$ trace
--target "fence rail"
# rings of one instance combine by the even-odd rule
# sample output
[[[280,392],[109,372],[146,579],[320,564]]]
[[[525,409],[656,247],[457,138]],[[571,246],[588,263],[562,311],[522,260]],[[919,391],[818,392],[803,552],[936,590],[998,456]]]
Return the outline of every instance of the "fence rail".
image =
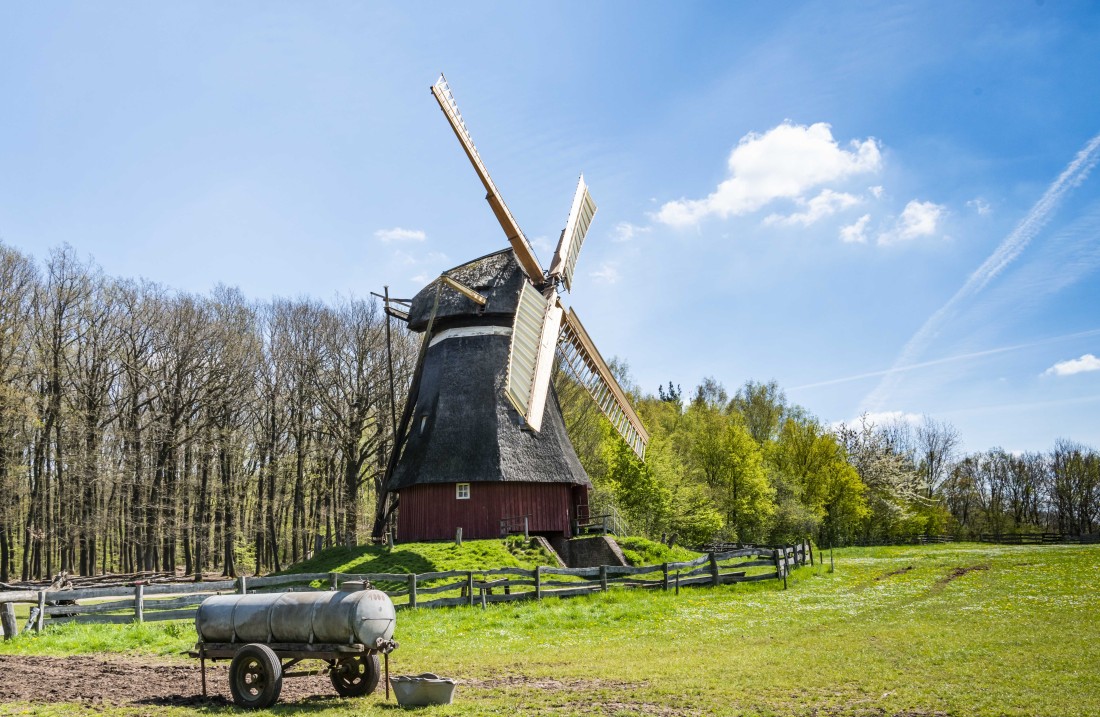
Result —
[[[960,542],[976,542],[996,544],[1021,545],[1087,544],[1100,543],[1100,533],[1086,534],[1046,533],[985,533],[970,535],[939,535],[927,534],[915,536],[901,542],[909,544],[942,544]],[[879,544],[873,541],[857,541],[857,545],[866,545]]]
[[[638,567],[614,565],[583,568],[541,566],[530,570],[514,567],[465,571],[459,570],[418,573],[308,573],[263,577],[242,577],[232,580],[186,583],[150,583],[139,581],[127,586],[57,590],[32,590],[0,591],[0,622],[8,639],[15,634],[14,603],[34,604],[26,629],[40,632],[46,624],[148,622],[193,618],[199,604],[210,595],[271,590],[332,590],[349,581],[366,580],[392,597],[397,609],[450,607],[571,596],[605,592],[612,588],[667,590],[696,585],[716,585],[781,579],[786,587],[787,574],[795,567],[813,563],[813,549],[807,542],[799,545],[774,547],[747,547],[707,553],[693,560]]]

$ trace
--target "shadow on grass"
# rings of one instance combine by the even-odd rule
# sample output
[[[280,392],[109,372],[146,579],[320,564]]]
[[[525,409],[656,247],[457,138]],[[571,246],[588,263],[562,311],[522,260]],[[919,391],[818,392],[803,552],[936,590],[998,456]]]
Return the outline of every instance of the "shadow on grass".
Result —
[[[188,708],[200,713],[219,713],[240,714],[241,710],[227,697],[219,695],[204,697],[200,695],[172,695],[168,696],[153,697],[136,700],[129,704],[165,707]],[[314,695],[291,702],[278,701],[268,709],[280,714],[303,714],[327,711],[339,706],[344,702],[344,698],[330,695]],[[405,711],[400,706],[393,702],[371,703],[371,708]]]

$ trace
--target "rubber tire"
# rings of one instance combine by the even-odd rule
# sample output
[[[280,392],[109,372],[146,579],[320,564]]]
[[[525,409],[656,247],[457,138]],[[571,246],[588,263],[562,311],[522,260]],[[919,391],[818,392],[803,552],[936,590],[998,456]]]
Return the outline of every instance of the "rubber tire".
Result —
[[[270,706],[278,700],[282,685],[282,666],[280,660],[271,648],[264,644],[252,643],[244,646],[238,650],[231,663],[229,673],[230,688],[234,703],[239,707],[251,709],[262,709]]]
[[[357,697],[371,694],[377,687],[380,677],[380,668],[379,659],[376,653],[372,653],[365,655],[357,655],[339,659],[329,672],[330,680],[337,693],[343,697]]]

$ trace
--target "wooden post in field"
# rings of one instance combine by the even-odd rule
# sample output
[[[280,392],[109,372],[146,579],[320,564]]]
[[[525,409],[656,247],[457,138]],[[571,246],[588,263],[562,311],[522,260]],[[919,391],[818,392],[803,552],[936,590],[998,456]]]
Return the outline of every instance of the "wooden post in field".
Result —
[[[537,566],[534,570],[535,592],[535,596],[537,600],[542,600],[541,570],[541,566]]]
[[[668,563],[664,562],[662,565],[662,590],[667,591],[669,586],[668,573]]]
[[[455,541],[456,545],[461,546],[462,544],[462,528],[458,527],[456,530],[456,534]]]
[[[709,553],[709,558],[712,581],[712,586],[717,587],[720,583],[720,575],[715,553],[713,551]]]
[[[242,575],[238,579],[238,590],[239,594],[243,595],[247,595],[247,581],[246,577]]]
[[[830,546],[830,568],[829,573],[833,573],[835,569],[835,566],[833,554],[833,548],[834,547]]]
[[[415,573],[410,573],[408,577],[409,603],[409,607],[415,608],[417,604],[417,579]]]
[[[470,607],[474,607],[474,600],[473,571],[467,571],[466,580],[466,588],[468,599],[468,603]]]
[[[680,572],[678,569],[675,574],[675,594],[679,596],[680,588]]]
[[[807,545],[808,549],[810,562],[811,566],[815,566],[813,551],[812,546],[812,542],[807,541]]]
[[[15,616],[13,603],[8,602],[0,605],[0,624],[5,640],[10,640],[14,638],[17,633],[17,625]]]
[[[487,607],[487,596],[486,598],[487,588],[480,588],[480,596],[481,606],[484,611]]]
[[[783,564],[780,556],[782,548],[777,546],[773,552],[777,580],[783,578]]]
[[[608,592],[608,587],[607,566],[602,564],[599,568],[599,576],[601,587],[602,592]]]
[[[139,623],[144,623],[144,606],[143,604],[144,584],[140,581],[135,584],[134,591],[134,599],[135,621]]]
[[[43,626],[45,614],[45,601],[46,591],[38,591],[38,611],[35,623],[35,633],[41,633]]]

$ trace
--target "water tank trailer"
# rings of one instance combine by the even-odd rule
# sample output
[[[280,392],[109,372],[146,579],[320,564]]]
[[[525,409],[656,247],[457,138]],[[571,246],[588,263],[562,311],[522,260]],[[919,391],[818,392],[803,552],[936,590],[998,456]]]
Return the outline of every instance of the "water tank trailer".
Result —
[[[206,696],[205,660],[231,660],[229,678],[233,700],[239,707],[264,708],[277,702],[284,678],[327,673],[336,692],[346,697],[367,695],[374,691],[380,678],[379,653],[386,657],[388,674],[388,654],[398,646],[392,638],[396,621],[395,609],[388,595],[361,582],[348,582],[336,591],[268,593],[213,596],[202,602],[196,614],[196,628],[200,639],[191,655],[200,659],[203,696]],[[319,660],[327,664],[324,668],[302,671],[290,671],[304,660]]]

